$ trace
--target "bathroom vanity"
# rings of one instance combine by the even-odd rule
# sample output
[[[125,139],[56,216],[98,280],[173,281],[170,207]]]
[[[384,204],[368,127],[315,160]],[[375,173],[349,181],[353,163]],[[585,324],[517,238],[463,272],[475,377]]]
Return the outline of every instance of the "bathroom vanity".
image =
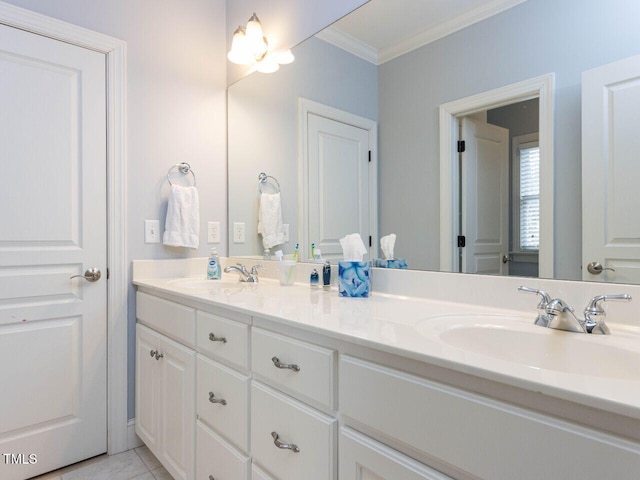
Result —
[[[267,266],[257,285],[241,284],[235,275],[216,281],[204,281],[206,259],[134,262],[134,283],[137,287],[136,390],[136,432],[175,479],[384,480],[447,479],[638,478],[640,459],[640,329],[614,320],[624,314],[624,306],[610,305],[611,336],[562,332],[534,326],[535,300],[513,290],[499,308],[494,305],[497,292],[509,292],[518,279],[459,276],[430,272],[373,272],[374,294],[368,299],[339,298],[337,291],[313,291],[303,282],[281,287],[275,279],[275,265]],[[612,290],[616,287],[536,280],[536,287],[560,291],[569,301],[593,293],[588,289]],[[305,279],[307,266],[299,264],[299,279]],[[627,304],[628,316],[639,310],[634,304]],[[638,294],[637,287],[625,287],[625,293]]]

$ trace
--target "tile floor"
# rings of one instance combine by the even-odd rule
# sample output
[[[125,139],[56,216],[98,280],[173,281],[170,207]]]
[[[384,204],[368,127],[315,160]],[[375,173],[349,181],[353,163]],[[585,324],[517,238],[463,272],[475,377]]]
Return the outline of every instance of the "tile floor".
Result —
[[[145,445],[113,456],[103,455],[87,460],[41,476],[35,477],[31,480],[174,480],[171,476]]]

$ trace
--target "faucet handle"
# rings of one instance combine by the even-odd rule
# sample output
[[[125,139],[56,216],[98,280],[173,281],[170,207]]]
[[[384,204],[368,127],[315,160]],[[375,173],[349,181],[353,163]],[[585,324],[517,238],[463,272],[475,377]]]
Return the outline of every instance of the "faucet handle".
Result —
[[[608,300],[627,301],[631,301],[632,297],[627,294],[620,294],[618,295],[600,295],[592,298],[584,311],[585,319],[585,328],[588,333],[605,334],[609,334],[609,328],[605,323],[606,313],[600,304],[600,302]]]
[[[250,272],[251,275],[257,275],[258,271],[258,268],[262,268],[264,266],[259,264],[258,264],[253,266]]]
[[[519,286],[517,290],[529,293],[533,293],[542,296],[537,308],[540,309],[545,309],[546,307],[551,301],[550,295],[541,290],[528,287],[524,286]]]
[[[605,311],[600,304],[600,302],[608,300],[627,301],[631,301],[632,297],[627,294],[620,294],[616,295],[601,295],[593,297],[586,308],[584,313],[602,313]]]
[[[245,265],[240,263],[237,263],[236,266],[240,269],[242,273],[247,274],[248,274],[247,270]]]

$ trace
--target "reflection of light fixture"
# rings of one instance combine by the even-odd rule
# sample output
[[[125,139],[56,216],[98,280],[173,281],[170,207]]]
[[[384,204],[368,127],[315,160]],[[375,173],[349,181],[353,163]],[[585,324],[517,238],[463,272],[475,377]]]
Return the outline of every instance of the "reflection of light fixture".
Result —
[[[269,52],[268,42],[262,31],[262,27],[260,21],[255,13],[254,13],[247,23],[246,27],[240,26],[234,31],[232,42],[232,46],[227,56],[232,63],[246,65],[253,65],[253,69],[263,73],[271,73],[278,70],[280,64],[287,64],[294,61],[294,57],[290,50],[280,53],[275,53]]]

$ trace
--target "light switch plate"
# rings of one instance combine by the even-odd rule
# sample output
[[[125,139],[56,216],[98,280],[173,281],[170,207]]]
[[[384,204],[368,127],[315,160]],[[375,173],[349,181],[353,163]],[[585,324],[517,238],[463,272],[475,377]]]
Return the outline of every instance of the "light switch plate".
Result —
[[[221,234],[220,231],[220,222],[214,222],[210,221],[207,225],[207,240],[209,244],[220,243]]]
[[[145,243],[151,244],[155,244],[160,243],[160,229],[159,220],[144,220],[145,230]]]
[[[245,243],[245,223],[243,222],[234,222],[233,225],[233,242],[236,243]]]

